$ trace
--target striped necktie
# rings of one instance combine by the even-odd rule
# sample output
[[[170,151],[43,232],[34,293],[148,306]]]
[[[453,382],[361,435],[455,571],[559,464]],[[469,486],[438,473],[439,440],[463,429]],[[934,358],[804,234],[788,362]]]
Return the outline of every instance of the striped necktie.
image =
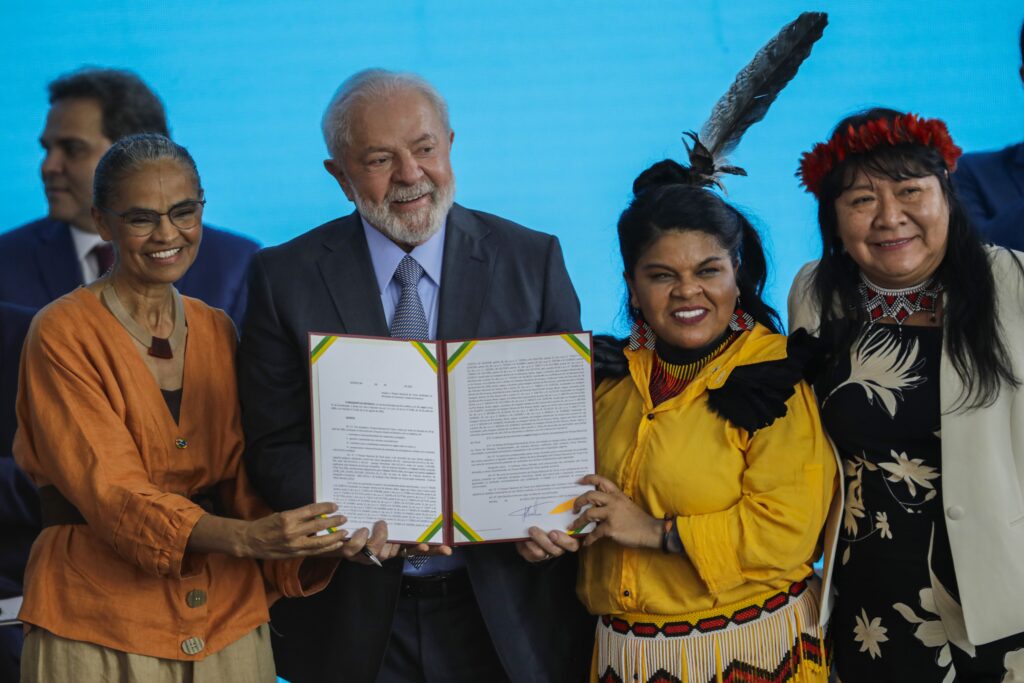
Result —
[[[422,266],[410,255],[406,254],[400,261],[394,273],[394,278],[401,286],[400,297],[392,320],[390,332],[392,337],[423,340],[428,339],[429,329],[423,306],[418,290],[418,284],[424,273]]]

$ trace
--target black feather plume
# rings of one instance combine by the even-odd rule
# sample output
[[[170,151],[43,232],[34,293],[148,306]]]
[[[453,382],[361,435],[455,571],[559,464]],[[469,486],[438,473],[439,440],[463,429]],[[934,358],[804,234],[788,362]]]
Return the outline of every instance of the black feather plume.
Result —
[[[710,182],[718,182],[713,178],[722,173],[746,175],[742,168],[727,165],[726,158],[735,148],[746,130],[753,124],[763,119],[776,97],[795,75],[803,61],[809,56],[813,45],[822,35],[827,23],[827,14],[819,12],[806,12],[787,25],[758,52],[751,61],[737,76],[730,88],[716,103],[698,138],[692,133],[687,133],[693,140],[693,147],[687,144],[691,167],[699,173],[706,173]]]

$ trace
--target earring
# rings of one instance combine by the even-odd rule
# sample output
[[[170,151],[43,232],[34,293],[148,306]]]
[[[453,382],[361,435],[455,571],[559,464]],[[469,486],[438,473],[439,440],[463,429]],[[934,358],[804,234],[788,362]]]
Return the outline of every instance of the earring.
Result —
[[[656,338],[654,332],[644,320],[640,309],[634,307],[630,307],[630,311],[632,322],[628,343],[629,350],[634,351],[644,348],[651,350],[655,349],[655,344]]]
[[[755,322],[752,316],[743,309],[740,298],[737,296],[736,306],[729,322],[729,329],[737,332],[748,331],[754,328]]]

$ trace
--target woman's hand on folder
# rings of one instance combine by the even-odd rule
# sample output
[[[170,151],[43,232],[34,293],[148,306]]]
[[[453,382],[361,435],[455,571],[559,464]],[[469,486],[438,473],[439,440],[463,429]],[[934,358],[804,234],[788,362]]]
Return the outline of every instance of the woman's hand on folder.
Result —
[[[592,523],[596,526],[582,543],[585,548],[603,538],[609,538],[623,547],[660,549],[664,526],[664,521],[654,517],[631,500],[611,480],[596,474],[591,474],[580,480],[581,484],[593,485],[595,489],[578,497],[574,504],[574,512],[583,512],[570,526],[570,530],[580,530]]]
[[[207,514],[202,515],[194,526],[188,539],[187,548],[193,552],[219,552],[242,558],[279,559],[319,555],[332,556],[348,543],[342,534],[316,535],[320,532],[345,523],[345,516],[335,514],[338,508],[332,503],[315,503],[291,510],[271,514],[255,520],[243,520]]]

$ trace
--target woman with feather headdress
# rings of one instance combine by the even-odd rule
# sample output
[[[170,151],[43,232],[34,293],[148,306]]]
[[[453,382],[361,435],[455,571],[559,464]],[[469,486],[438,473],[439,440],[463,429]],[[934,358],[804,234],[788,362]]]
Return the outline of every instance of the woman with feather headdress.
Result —
[[[591,613],[599,616],[591,679],[603,682],[828,681],[828,669],[819,618],[817,582],[812,572],[820,531],[835,488],[835,460],[821,427],[813,393],[788,355],[776,313],[762,298],[768,267],[759,236],[747,218],[713,191],[720,172],[741,172],[721,159],[748,126],[759,119],[825,27],[824,15],[803,15],[760,52],[723,99],[699,137],[693,134],[688,167],[667,159],[645,170],[633,184],[634,198],[617,222],[633,330],[628,343],[599,338],[595,358],[600,381],[595,398],[599,471],[583,480],[596,488],[576,499],[576,531],[595,525],[583,541],[566,533],[531,530],[531,540],[520,545],[521,555],[538,561],[583,548],[577,594]]]
[[[827,540],[826,575],[837,590],[835,602],[825,599],[836,670],[844,681],[1024,681],[1024,353],[1024,254],[982,245],[949,181],[960,153],[943,122],[880,107],[843,119],[828,140],[803,156],[798,176],[818,201],[823,257],[801,270],[790,293],[790,325],[817,334],[821,353],[815,384],[825,426],[840,452],[845,479]]]

